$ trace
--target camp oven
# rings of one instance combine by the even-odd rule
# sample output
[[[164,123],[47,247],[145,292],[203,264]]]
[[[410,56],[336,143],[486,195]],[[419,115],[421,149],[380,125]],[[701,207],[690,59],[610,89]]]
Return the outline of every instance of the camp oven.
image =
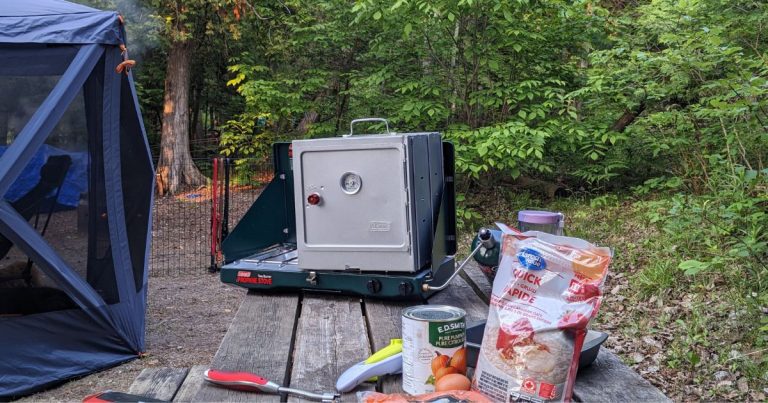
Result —
[[[275,177],[222,245],[225,261],[221,275],[222,281],[256,289],[307,289],[383,297],[425,297],[424,284],[447,278],[454,272],[455,234],[455,199],[453,185],[453,146],[443,141],[439,133],[390,133],[369,135],[350,134],[342,137],[302,140],[276,144],[274,148]]]

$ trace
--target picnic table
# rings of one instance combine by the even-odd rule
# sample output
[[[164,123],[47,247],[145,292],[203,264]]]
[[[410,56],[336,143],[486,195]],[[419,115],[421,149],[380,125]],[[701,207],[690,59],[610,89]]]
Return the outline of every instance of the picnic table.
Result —
[[[183,401],[226,401],[230,402],[261,401],[280,401],[281,397],[226,389],[205,383],[201,373],[209,367],[222,370],[251,372],[286,386],[316,392],[331,392],[339,375],[352,365],[363,360],[401,335],[401,311],[405,306],[421,304],[417,301],[395,302],[328,294],[269,294],[249,292],[244,299],[210,366],[196,366],[190,369],[157,368],[145,369],[132,385],[130,392],[166,400]],[[667,397],[622,362],[616,355],[603,348],[592,365],[579,371],[573,397],[579,401],[669,401]],[[491,285],[476,265],[468,265],[467,271],[456,278],[451,286],[428,299],[428,304],[442,304],[460,307],[467,311],[467,325],[484,321],[487,316]],[[355,391],[376,390],[388,393],[402,392],[400,375],[381,377],[377,384],[365,383],[352,392],[342,395],[343,401],[355,401]],[[289,401],[302,400],[290,396]]]

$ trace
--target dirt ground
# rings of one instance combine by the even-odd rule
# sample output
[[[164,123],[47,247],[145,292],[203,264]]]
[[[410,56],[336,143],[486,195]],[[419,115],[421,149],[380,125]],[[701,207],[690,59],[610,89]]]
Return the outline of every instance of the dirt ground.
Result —
[[[43,401],[80,401],[87,395],[104,390],[127,391],[134,379],[145,367],[186,367],[209,364],[215,353],[246,291],[242,288],[222,284],[216,275],[201,271],[196,275],[151,277],[149,282],[146,338],[147,356],[116,367],[65,383],[58,387],[21,399],[22,402]]]

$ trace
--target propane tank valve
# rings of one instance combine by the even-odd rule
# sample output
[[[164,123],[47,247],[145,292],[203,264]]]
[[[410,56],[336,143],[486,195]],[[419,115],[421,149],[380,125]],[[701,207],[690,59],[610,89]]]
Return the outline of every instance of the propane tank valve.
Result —
[[[486,228],[481,228],[478,232],[478,237],[483,245],[486,249],[490,249],[495,248],[496,244],[492,234],[490,230]]]

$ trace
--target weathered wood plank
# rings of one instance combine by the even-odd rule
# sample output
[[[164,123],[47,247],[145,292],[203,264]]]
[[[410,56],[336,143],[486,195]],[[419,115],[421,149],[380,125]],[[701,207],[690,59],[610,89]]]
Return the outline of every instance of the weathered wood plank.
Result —
[[[154,367],[156,368],[145,368],[136,378],[130,387],[128,393],[169,401],[173,399],[182,383],[187,375],[188,369],[180,368]]]
[[[204,382],[203,375],[204,370],[209,367],[206,365],[194,365],[188,372],[184,380],[173,399],[174,402],[192,402],[202,386]]]
[[[298,320],[290,382],[291,387],[317,393],[330,392],[335,391],[335,383],[341,373],[356,363],[365,359],[371,354],[370,345],[359,298],[346,297],[331,295],[305,295],[302,302],[301,314]],[[357,390],[372,390],[371,386],[363,384]],[[346,395],[345,399],[354,400],[354,392]],[[301,400],[290,396],[289,401]]]
[[[574,397],[579,400],[585,402],[618,401],[631,402],[667,402],[672,401],[655,387],[626,365],[613,353],[603,348],[599,353],[597,358],[591,366],[584,368],[579,371],[574,389]]]
[[[481,294],[480,296],[486,303],[490,303],[490,297],[492,290],[492,285],[485,274],[482,271],[478,263],[472,259],[465,267],[465,275],[463,277],[467,282],[471,282]]]
[[[464,309],[467,313],[466,322],[470,323],[485,320],[488,314],[488,305],[478,296],[474,290],[461,276],[457,276],[452,281],[450,286],[434,295],[429,298],[428,302],[430,305],[437,304],[450,305]]]
[[[223,370],[251,372],[278,383],[284,384],[290,356],[290,343],[292,339],[299,301],[299,295],[277,295],[249,293],[244,299],[211,364],[211,368]],[[205,382],[193,400],[198,401],[225,401],[232,402],[257,400],[262,401],[279,401],[279,395],[262,395],[251,392],[244,392],[218,387]]]
[[[419,302],[391,302],[371,300],[365,300],[366,317],[370,332],[374,351],[377,351],[389,345],[391,339],[400,339],[402,330],[402,309],[408,306],[419,304]],[[381,391],[385,393],[402,393],[402,379],[401,375],[393,375],[381,377],[379,383]]]

